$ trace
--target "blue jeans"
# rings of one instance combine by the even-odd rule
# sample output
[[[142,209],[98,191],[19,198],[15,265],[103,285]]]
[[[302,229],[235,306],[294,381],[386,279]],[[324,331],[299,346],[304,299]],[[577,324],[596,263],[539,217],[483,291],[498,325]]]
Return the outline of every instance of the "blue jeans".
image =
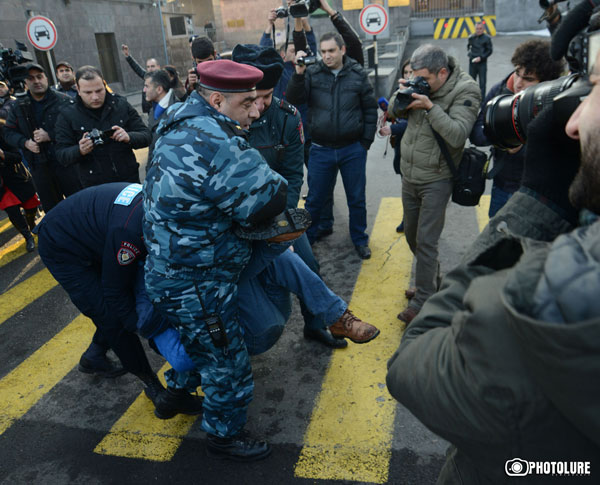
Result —
[[[368,236],[366,232],[366,198],[365,194],[366,180],[366,158],[367,152],[358,141],[342,148],[330,148],[312,144],[308,168],[308,181],[309,191],[305,207],[310,212],[312,219],[312,224],[306,233],[311,244],[315,242],[320,225],[321,211],[325,209],[328,197],[332,192],[335,182],[338,169],[342,176],[349,212],[349,229],[351,238],[355,246],[368,245]]]
[[[489,212],[489,217],[492,218],[506,203],[513,194],[513,192],[508,192],[504,190],[499,188],[496,184],[493,184],[491,194]]]
[[[330,290],[315,272],[311,270],[297,254],[288,250],[281,253],[281,245],[267,245],[263,243],[255,243],[251,260],[241,275],[238,285],[238,315],[248,353],[252,355],[263,353],[274,345],[281,335],[291,312],[291,303],[290,292],[295,294],[305,302],[307,310],[314,316],[305,322],[310,328],[324,328],[336,322],[347,308],[347,304]],[[173,333],[174,329],[168,330],[155,336],[154,340],[161,353],[178,372],[186,372],[195,366]]]

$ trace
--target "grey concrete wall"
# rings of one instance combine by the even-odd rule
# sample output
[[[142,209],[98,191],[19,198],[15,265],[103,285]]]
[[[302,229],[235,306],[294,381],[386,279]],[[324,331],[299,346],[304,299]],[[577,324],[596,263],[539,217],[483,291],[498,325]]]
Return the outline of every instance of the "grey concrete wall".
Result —
[[[495,0],[496,28],[498,32],[513,32],[544,29],[546,24],[538,24],[537,19],[541,16],[542,12],[537,1],[512,0]]]
[[[131,54],[143,65],[148,57],[156,57],[160,63],[164,63],[164,51],[157,7],[152,7],[152,0],[121,0],[117,1],[103,0],[0,0],[0,41],[6,47],[15,47],[13,38],[24,42],[33,53],[34,49],[27,40],[25,29],[29,17],[27,11],[50,18],[57,28],[58,41],[54,51],[55,61],[66,60],[72,64],[75,69],[82,65],[90,64],[101,67],[94,33],[114,33],[117,49],[115,53],[121,82],[113,86],[119,91],[141,90],[143,82],[129,67],[120,51],[120,45],[124,43],[129,45]]]

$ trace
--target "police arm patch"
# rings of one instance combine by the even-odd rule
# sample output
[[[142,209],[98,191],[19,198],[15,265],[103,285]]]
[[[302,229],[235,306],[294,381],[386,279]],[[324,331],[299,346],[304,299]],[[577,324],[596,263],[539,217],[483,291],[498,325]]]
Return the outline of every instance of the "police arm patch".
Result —
[[[135,261],[137,257],[140,253],[140,250],[134,245],[126,241],[123,241],[117,253],[117,261],[119,265],[123,266],[128,265]]]

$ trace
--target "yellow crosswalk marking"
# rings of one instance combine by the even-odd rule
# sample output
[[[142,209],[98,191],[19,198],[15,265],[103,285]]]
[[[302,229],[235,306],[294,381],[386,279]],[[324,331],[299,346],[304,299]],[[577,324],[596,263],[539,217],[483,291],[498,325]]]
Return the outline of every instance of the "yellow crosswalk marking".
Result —
[[[171,460],[178,448],[197,418],[196,416],[177,415],[169,420],[161,420],[155,417],[153,413],[154,405],[142,392],[126,412],[115,424],[110,431],[96,447],[93,452],[100,454],[157,461],[162,462]],[[158,374],[163,382],[162,373],[171,367],[166,363]]]
[[[16,242],[6,246],[0,250],[0,267],[4,266],[9,263],[13,261],[22,255],[26,254],[25,239],[19,236],[19,240]]]
[[[94,326],[89,319],[81,315],[75,319],[57,335],[38,350],[0,381],[0,402],[2,406],[0,410],[0,436],[16,420],[20,418],[60,381],[77,363],[81,354],[87,347],[94,330]]]
[[[4,232],[12,226],[11,222],[7,219],[6,221],[0,223],[0,233]]]
[[[47,269],[43,269],[34,275],[4,293],[0,297],[0,324],[4,323],[5,321],[24,308],[34,300],[42,296],[47,292],[58,284]]]
[[[372,258],[364,262],[357,280],[350,306],[356,315],[377,326],[381,331],[381,336],[366,345],[349,344],[348,349],[335,351],[330,362],[304,440],[305,444],[295,469],[296,476],[310,479],[339,480],[378,483],[387,483],[396,408],[397,404],[387,391],[385,384],[386,362],[399,345],[403,326],[396,316],[406,302],[402,290],[408,286],[413,258],[403,237],[395,232],[397,222],[402,219],[402,203],[400,198],[382,198],[369,244],[373,254]]]
[[[480,202],[478,206],[476,206],[476,214],[478,223],[479,231],[480,233],[485,228],[489,221],[489,217],[488,216],[491,197],[490,195],[482,195]]]

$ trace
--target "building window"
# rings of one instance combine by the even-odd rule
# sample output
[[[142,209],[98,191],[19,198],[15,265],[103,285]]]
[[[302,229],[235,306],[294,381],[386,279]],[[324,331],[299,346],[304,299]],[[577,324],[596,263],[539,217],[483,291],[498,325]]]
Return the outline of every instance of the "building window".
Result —
[[[100,61],[100,68],[107,83],[113,83],[120,82],[115,54],[117,51],[116,42],[114,33],[101,33],[95,35],[96,42]]]
[[[170,17],[170,22],[171,36],[187,35],[185,17],[183,16],[179,16],[177,17]]]

